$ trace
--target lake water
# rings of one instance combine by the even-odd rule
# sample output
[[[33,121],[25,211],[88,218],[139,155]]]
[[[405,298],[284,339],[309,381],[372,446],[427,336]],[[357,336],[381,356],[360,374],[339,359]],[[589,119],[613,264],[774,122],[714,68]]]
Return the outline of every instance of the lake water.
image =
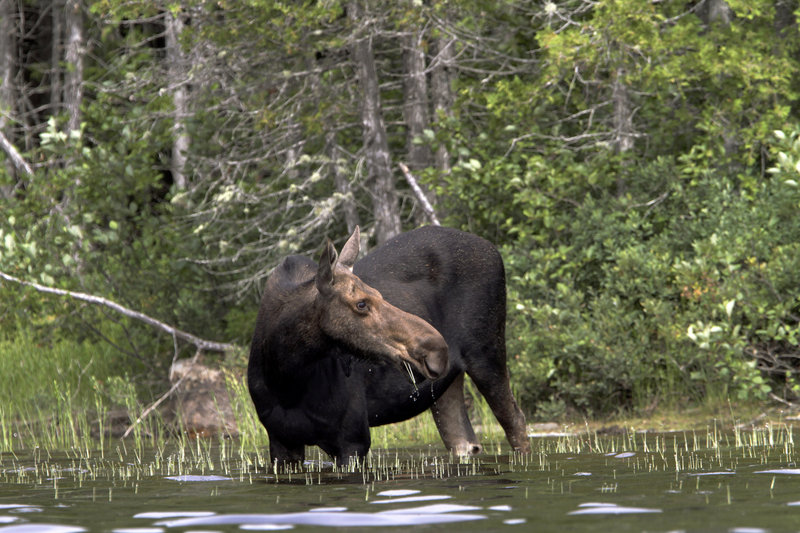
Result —
[[[439,445],[416,449],[374,450],[367,467],[337,470],[322,457],[309,461],[301,471],[276,473],[258,452],[244,451],[234,440],[221,443],[199,442],[179,449],[131,450],[129,445],[114,444],[105,452],[71,450],[60,454],[32,451],[0,452],[0,533],[28,533],[86,531],[145,532],[308,530],[312,528],[342,528],[346,530],[533,531],[701,531],[748,532],[800,530],[800,473],[792,428],[784,426],[731,433],[709,430],[659,434],[592,435],[532,438],[534,453],[524,457],[506,453],[494,443],[491,452],[465,462],[450,458]]]

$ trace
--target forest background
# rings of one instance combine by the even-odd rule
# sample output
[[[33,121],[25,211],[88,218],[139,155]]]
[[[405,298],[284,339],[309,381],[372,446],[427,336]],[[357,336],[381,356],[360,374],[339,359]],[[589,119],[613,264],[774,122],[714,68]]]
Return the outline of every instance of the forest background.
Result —
[[[0,272],[41,285],[102,296],[204,338],[248,346],[263,280],[285,254],[317,255],[326,235],[341,243],[359,223],[370,247],[430,220],[398,165],[407,164],[444,224],[474,232],[497,244],[506,260],[509,300],[508,341],[511,378],[525,411],[539,419],[645,412],[713,401],[793,402],[800,398],[800,108],[800,10],[795,0],[709,0],[423,1],[0,0]],[[100,393],[112,404],[122,388],[151,399],[164,391],[171,360],[195,353],[192,345],[103,307],[50,295],[7,281],[0,283],[0,366],[4,384],[43,378],[71,394]],[[222,357],[222,364],[243,365],[245,350]],[[38,387],[26,401],[43,401],[48,392]]]

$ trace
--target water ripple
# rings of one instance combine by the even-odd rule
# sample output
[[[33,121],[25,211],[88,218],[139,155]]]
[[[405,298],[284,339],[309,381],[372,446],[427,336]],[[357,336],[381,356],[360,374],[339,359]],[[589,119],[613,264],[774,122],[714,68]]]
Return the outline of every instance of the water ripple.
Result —
[[[372,526],[377,527],[423,525],[450,523],[486,519],[484,515],[461,513],[449,513],[439,514],[409,510],[405,512],[379,512],[375,513],[355,512],[305,512],[278,514],[233,514],[159,521],[154,525],[169,527],[186,527],[234,525],[250,529],[255,526],[288,525],[329,526],[334,527],[353,527]]]
[[[567,514],[572,515],[588,515],[611,514],[611,515],[626,514],[655,513],[662,513],[661,509],[644,508],[636,507],[628,507],[607,503],[587,503],[579,505],[579,510],[572,511]]]
[[[18,525],[0,527],[0,533],[78,533],[86,531],[86,529],[81,527],[59,525],[55,524],[22,524]]]

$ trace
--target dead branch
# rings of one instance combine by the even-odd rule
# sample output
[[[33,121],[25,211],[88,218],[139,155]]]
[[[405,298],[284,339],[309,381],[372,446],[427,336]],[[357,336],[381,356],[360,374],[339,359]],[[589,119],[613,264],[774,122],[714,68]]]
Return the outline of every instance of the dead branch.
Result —
[[[406,165],[402,163],[397,163],[403,173],[412,190],[420,203],[424,211],[433,225],[440,226],[440,222],[437,217],[433,207],[430,203],[416,180]]]
[[[0,271],[0,278],[15,283],[32,288],[40,292],[62,296],[110,308],[126,316],[139,320],[164,331],[176,338],[180,339],[193,345],[199,350],[218,352],[223,352],[235,350],[237,345],[206,340],[178,329],[163,322],[137,311],[128,308],[105,298],[85,293],[59,289],[20,279]]]
[[[133,429],[143,421],[147,416],[176,391],[187,377],[190,374],[187,372],[182,376],[172,385],[170,389],[144,410],[138,418],[130,425],[122,436],[123,439],[129,436]],[[190,361],[194,364],[198,359],[201,352],[199,349]]]
[[[4,134],[0,130],[0,147],[9,157],[18,171],[28,175],[33,175],[33,168],[28,164],[19,152]]]

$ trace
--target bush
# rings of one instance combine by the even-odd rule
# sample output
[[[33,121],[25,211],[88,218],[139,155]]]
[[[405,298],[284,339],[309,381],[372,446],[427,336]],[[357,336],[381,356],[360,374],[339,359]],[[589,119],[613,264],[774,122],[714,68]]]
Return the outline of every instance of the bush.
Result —
[[[459,211],[452,212],[450,221],[499,241],[506,261],[509,292],[509,363],[524,407],[551,417],[571,412],[598,415],[713,399],[764,400],[774,393],[792,400],[800,395],[797,376],[800,334],[800,290],[796,274],[800,268],[800,227],[796,223],[800,194],[797,183],[800,172],[800,134],[779,134],[771,156],[779,163],[768,176],[759,179],[757,170],[734,173],[713,150],[697,146],[676,159],[662,158],[642,164],[598,158],[593,164],[624,178],[625,195],[609,179],[603,188],[594,183],[575,184],[581,173],[598,174],[598,167],[588,172],[586,163],[563,158],[544,161],[535,157],[504,170],[512,172],[504,179],[460,179],[457,172],[451,177],[453,198],[479,196],[484,183],[505,183],[493,196],[508,195],[508,202],[489,216],[474,212],[468,220],[459,219]],[[493,173],[492,165],[486,163],[475,172]]]

